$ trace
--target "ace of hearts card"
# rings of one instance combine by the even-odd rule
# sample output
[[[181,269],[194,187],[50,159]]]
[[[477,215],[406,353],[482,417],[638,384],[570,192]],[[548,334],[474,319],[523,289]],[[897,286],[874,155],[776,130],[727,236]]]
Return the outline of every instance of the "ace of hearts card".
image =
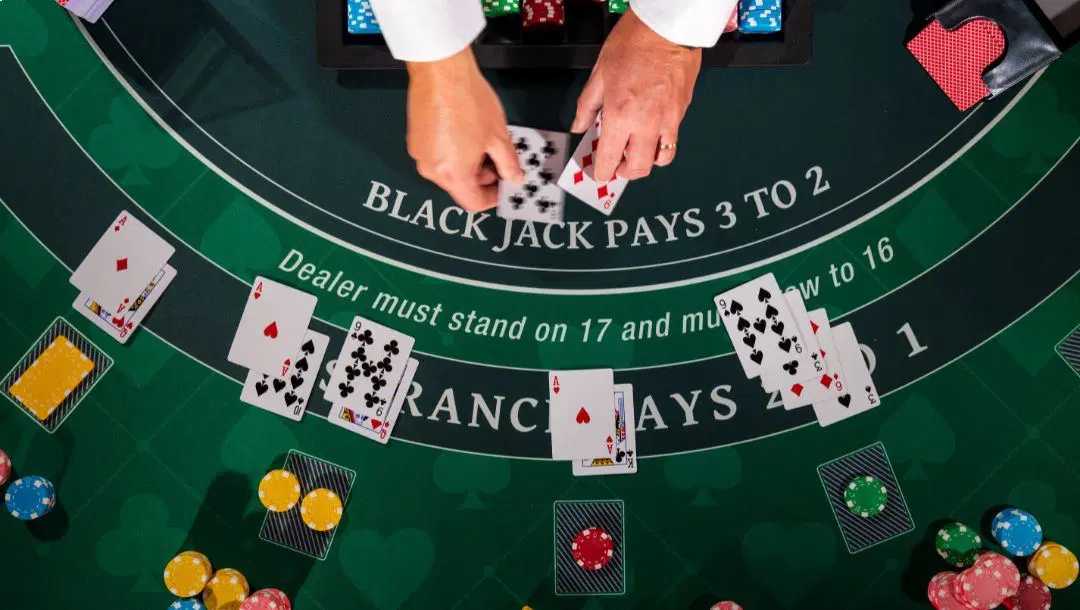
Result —
[[[273,378],[285,375],[291,366],[293,357],[308,330],[309,324],[317,303],[316,297],[272,280],[259,276],[254,281],[227,357],[228,361]]]
[[[592,369],[591,370],[551,371],[548,376],[549,396],[549,427],[551,438],[553,460],[589,459],[615,455],[615,413],[613,369]]]

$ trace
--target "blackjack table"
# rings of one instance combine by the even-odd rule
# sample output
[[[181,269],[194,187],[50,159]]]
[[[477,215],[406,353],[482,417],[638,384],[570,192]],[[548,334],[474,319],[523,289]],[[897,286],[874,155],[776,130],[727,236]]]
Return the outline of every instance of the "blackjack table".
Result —
[[[750,610],[808,608],[900,610],[928,609],[927,582],[949,567],[934,550],[939,524],[958,520],[980,530],[992,550],[988,521],[1000,506],[1018,506],[1038,517],[1047,539],[1080,550],[1080,337],[1080,51],[1074,49],[1014,87],[964,113],[958,112],[903,47],[914,18],[909,2],[815,1],[812,57],[798,65],[705,68],[681,132],[676,162],[631,185],[610,217],[569,199],[563,224],[508,223],[491,212],[467,214],[417,172],[404,147],[406,74],[399,70],[336,71],[316,62],[316,2],[292,0],[143,3],[119,0],[98,24],[84,24],[50,1],[0,0],[0,373],[8,370],[58,317],[104,354],[110,365],[60,426],[51,430],[0,398],[0,442],[18,476],[42,475],[54,483],[58,505],[46,518],[25,523],[0,514],[0,598],[6,608],[167,608],[174,600],[161,581],[168,559],[188,549],[243,573],[253,588],[281,588],[299,609],[703,609],[729,599]],[[831,426],[820,426],[811,408],[789,409],[742,371],[712,299],[717,293],[769,272],[837,324],[851,322],[881,398],[879,407]],[[245,371],[225,358],[254,277],[268,277],[319,297],[311,328],[330,337],[328,356],[304,419],[295,423],[239,401]],[[173,245],[177,277],[131,339],[123,346],[72,310],[71,272],[120,211],[127,210]],[[552,456],[547,424],[548,370],[613,368],[616,382],[634,385],[638,472],[623,476],[578,477]],[[325,421],[332,404],[321,397],[348,326],[357,314],[414,336],[419,367],[389,444],[375,443]],[[312,557],[261,539],[266,512],[255,493],[263,475],[296,455],[311,455],[356,473],[340,525],[324,557]],[[848,518],[834,506],[824,473],[835,460],[869,449],[882,457],[907,524],[880,541],[852,546]],[[601,593],[566,588],[558,514],[583,502],[617,512],[618,577]],[[511,124],[567,131],[587,70],[490,70]],[[1054,608],[1080,606],[1080,590],[1054,590]]]

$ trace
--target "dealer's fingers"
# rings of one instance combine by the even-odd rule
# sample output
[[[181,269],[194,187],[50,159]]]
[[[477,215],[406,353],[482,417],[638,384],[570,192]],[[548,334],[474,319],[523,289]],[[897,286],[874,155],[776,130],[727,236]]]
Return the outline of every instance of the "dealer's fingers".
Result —
[[[655,166],[663,167],[671,164],[675,158],[677,151],[678,130],[668,128],[666,129],[661,129],[656,155]]]
[[[571,133],[584,133],[593,125],[602,106],[604,90],[601,79],[595,72],[590,77],[578,99],[575,117],[571,127]]]
[[[624,123],[605,113],[605,121],[595,156],[595,166],[594,175],[597,182],[605,183],[613,179],[616,170],[622,161],[630,138],[630,132]]]
[[[659,133],[655,131],[649,132],[636,132],[631,135],[624,159],[615,173],[620,177],[632,180],[643,178],[649,175],[655,162],[660,138]]]
[[[503,179],[519,185],[524,181],[524,173],[522,169],[508,132],[504,130],[503,136],[496,139],[485,151],[492,161],[499,176]]]

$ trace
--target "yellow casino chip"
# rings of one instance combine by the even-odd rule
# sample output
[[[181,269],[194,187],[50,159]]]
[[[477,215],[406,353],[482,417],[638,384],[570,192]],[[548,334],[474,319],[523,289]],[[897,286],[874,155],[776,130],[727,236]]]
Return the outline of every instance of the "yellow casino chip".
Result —
[[[203,593],[203,602],[208,610],[238,610],[250,592],[247,580],[239,571],[229,568],[223,568],[215,573],[208,583]]]
[[[285,512],[292,509],[300,499],[301,491],[299,479],[291,472],[284,470],[272,470],[265,475],[259,484],[258,495],[261,502],[268,510],[275,512]]]
[[[9,389],[10,393],[31,411],[39,420],[44,421],[85,378],[94,369],[94,363],[63,335],[56,337]]]
[[[313,530],[323,532],[332,530],[340,523],[343,512],[343,506],[342,502],[336,493],[328,489],[318,488],[306,495],[301,504],[301,518],[308,527]]]
[[[1037,577],[1048,587],[1052,589],[1063,589],[1072,585],[1080,574],[1080,564],[1075,554],[1063,546],[1053,542],[1046,542],[1038,549],[1029,562],[1029,572]]]
[[[166,588],[175,596],[184,598],[196,596],[203,591],[212,575],[212,567],[208,558],[201,553],[194,551],[185,551],[173,558],[166,566],[164,572],[164,580]]]

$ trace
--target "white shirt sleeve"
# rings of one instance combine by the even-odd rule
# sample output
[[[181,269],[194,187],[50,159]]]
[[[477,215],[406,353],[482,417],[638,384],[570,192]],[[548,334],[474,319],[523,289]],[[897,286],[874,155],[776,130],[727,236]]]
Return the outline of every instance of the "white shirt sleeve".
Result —
[[[696,47],[711,47],[716,44],[730,19],[738,0],[631,0],[630,5],[635,14],[656,33],[670,41],[680,45]]]
[[[457,53],[473,42],[485,26],[486,22],[479,0],[371,0],[372,7],[391,53],[399,60],[413,62],[426,62],[444,59]]]

